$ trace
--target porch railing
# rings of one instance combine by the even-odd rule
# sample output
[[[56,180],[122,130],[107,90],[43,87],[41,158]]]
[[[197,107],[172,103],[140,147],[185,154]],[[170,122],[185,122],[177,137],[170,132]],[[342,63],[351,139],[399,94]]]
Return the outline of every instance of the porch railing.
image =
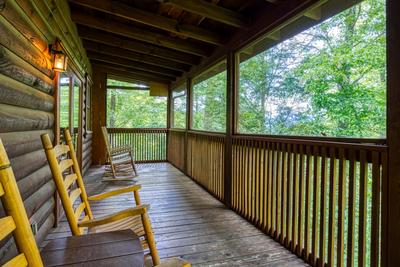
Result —
[[[110,141],[110,145],[113,146],[129,145],[133,150],[135,155],[135,160],[140,163],[149,162],[161,162],[166,161],[167,157],[167,129],[149,128],[151,129],[139,128],[108,128],[108,130]]]
[[[343,140],[311,140],[234,135],[232,142],[232,180],[230,189],[224,188],[224,155],[225,135],[188,131],[186,165],[184,159],[179,158],[179,164],[186,166],[186,173],[219,199],[224,200],[224,190],[231,190],[231,200],[232,208],[249,221],[312,265],[319,266],[379,266],[381,249],[381,215],[382,191],[385,185],[387,149],[383,140],[377,140],[376,145],[370,140],[364,144],[359,142],[347,143]],[[176,165],[177,154],[184,155],[184,148],[178,150],[171,150],[169,160]],[[169,136],[184,147],[185,132]]]

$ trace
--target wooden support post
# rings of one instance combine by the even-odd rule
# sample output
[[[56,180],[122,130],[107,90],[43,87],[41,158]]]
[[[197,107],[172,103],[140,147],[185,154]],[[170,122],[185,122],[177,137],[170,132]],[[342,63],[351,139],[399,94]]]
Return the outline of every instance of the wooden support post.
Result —
[[[224,204],[231,208],[232,190],[232,137],[235,131],[235,112],[236,108],[235,101],[237,81],[237,63],[238,59],[235,53],[229,53],[227,57],[227,92],[226,97],[227,101],[226,106],[226,129],[224,167]]]
[[[93,74],[92,101],[92,127],[93,131],[92,142],[92,160],[94,165],[104,164],[106,161],[106,149],[104,141],[102,136],[102,132],[101,127],[106,125],[106,96],[107,74],[98,69],[94,68]]]
[[[192,127],[192,116],[193,110],[192,112],[193,102],[192,82],[192,78],[188,78],[186,84],[186,92],[187,96],[186,107],[186,124],[184,144],[184,160],[185,158],[184,165],[184,169],[185,173],[189,176],[188,165],[188,159],[189,161],[188,154],[188,131],[193,128]]]
[[[169,160],[169,138],[170,138],[169,131],[173,125],[173,107],[172,90],[170,86],[168,90],[167,109],[167,132],[166,141],[167,139],[166,146],[166,156],[168,162]]]
[[[398,50],[400,42],[400,29],[398,26],[398,15],[400,12],[400,2],[396,0],[387,0],[387,98],[387,132],[388,154],[388,176],[383,180],[382,199],[383,210],[382,223],[382,266],[400,266],[400,255],[399,251],[400,237],[399,225],[400,219],[400,159],[399,155],[400,151],[400,82],[399,74],[400,66],[400,54]]]

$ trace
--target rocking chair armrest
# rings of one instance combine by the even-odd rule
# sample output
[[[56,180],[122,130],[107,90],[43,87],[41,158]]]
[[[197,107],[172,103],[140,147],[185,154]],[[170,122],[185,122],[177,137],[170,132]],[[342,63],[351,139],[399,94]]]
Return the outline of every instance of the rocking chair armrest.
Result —
[[[114,196],[126,193],[138,191],[141,189],[141,185],[132,185],[134,186],[130,186],[102,193],[88,197],[88,200],[91,201],[97,201],[101,200]]]
[[[132,152],[130,151],[132,150],[130,146],[124,145],[126,146],[122,146],[111,148],[110,151],[111,156],[119,155],[120,154]]]
[[[108,215],[89,220],[79,222],[77,227],[93,227],[110,223],[121,220],[126,218],[131,217],[142,215],[146,213],[148,209],[148,205],[142,205],[131,208],[124,210]]]

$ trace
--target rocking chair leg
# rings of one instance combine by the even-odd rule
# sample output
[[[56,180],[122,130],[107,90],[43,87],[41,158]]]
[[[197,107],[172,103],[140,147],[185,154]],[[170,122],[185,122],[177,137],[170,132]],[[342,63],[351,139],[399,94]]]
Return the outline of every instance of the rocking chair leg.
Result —
[[[144,214],[140,216],[142,216],[142,220],[146,236],[147,243],[148,243],[151,256],[152,257],[153,265],[156,266],[160,264],[160,260],[156,246],[155,240],[150,222],[149,218],[147,213]]]
[[[132,167],[134,171],[135,175],[139,175],[138,174],[135,162],[133,159],[133,157],[132,152],[128,153],[130,154],[130,156]]]

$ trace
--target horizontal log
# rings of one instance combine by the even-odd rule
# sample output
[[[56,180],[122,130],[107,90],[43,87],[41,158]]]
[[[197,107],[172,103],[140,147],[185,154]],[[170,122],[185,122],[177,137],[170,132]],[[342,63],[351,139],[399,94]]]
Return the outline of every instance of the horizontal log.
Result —
[[[18,181],[18,184],[19,190],[23,200],[27,199],[29,197],[35,192],[42,186],[52,179],[52,174],[48,164],[45,164],[44,166]]]
[[[32,195],[24,201],[24,204],[28,217],[31,217],[49,198],[53,197],[53,196],[55,192],[55,185],[53,180],[51,180],[43,186],[37,191]]]
[[[92,143],[92,142],[91,138],[90,140],[85,141],[82,147],[83,152],[84,151],[91,147]]]
[[[82,159],[84,160],[88,158],[89,157],[91,157],[92,148],[90,147],[87,148],[87,149],[83,151],[82,155]]]
[[[19,81],[25,84],[33,87],[43,92],[47,93],[51,95],[53,92],[54,87],[53,84],[53,80],[25,61],[12,52],[2,45],[0,45],[0,73]]]
[[[118,56],[119,58],[123,58],[151,65],[177,71],[185,71],[189,70],[190,66],[186,64],[175,62],[170,60],[157,57],[150,55],[146,55],[112,46],[91,41],[85,40],[84,41],[85,48],[89,51],[92,51],[100,53],[104,55],[113,56]]]
[[[46,111],[53,111],[54,101],[53,97],[32,87],[11,78],[0,73],[0,102],[6,104],[39,110]]]
[[[18,132],[0,133],[0,137],[2,140],[6,150],[9,158],[13,158],[27,153],[42,149],[42,144],[40,136],[43,134],[48,134],[53,141],[54,136],[53,135],[53,130],[41,130],[39,131],[28,131]]]
[[[55,202],[54,197],[50,197],[42,206],[29,218],[31,225],[36,222],[38,229],[40,229],[50,215],[54,210]]]
[[[24,12],[20,5],[21,1],[13,1],[3,0],[4,3],[3,8],[1,11],[1,15],[5,18],[30,42],[41,51],[46,51],[48,48],[48,40],[52,40],[54,37],[47,35],[47,27],[43,27],[40,29],[36,26],[37,24],[32,22],[32,13],[35,13],[32,8],[29,16]],[[27,2],[32,2],[30,1],[24,1]]]
[[[46,220],[41,227],[40,227],[38,232],[35,237],[36,241],[37,244],[41,244],[45,239],[47,235],[53,227],[55,222],[55,218],[54,214],[50,214],[46,219]]]
[[[94,67],[101,71],[102,71],[110,75],[110,74],[116,77],[121,77],[138,81],[151,82],[157,82],[165,84],[169,84],[171,81],[170,79],[162,78],[152,75],[150,75],[147,73],[143,75],[141,72],[140,74],[136,71],[132,71],[127,68],[125,68],[109,64],[105,64],[97,62],[92,62]]]
[[[52,70],[52,64],[50,60],[50,55],[45,54],[43,53],[20,33],[17,29],[12,26],[4,17],[0,16],[0,36],[3,36],[0,40],[0,44],[6,47],[24,60],[37,68],[49,77],[52,78],[54,77],[54,73]]]
[[[200,61],[200,57],[186,53],[166,48],[161,47],[154,45],[115,35],[102,31],[97,30],[83,26],[79,26],[79,34],[82,39],[86,40],[90,40],[95,42],[105,44],[122,49],[131,51],[136,52],[142,55],[146,55],[153,59],[157,60],[158,59],[166,65],[172,64],[174,62],[179,63],[183,63],[185,68],[187,68],[191,65],[198,64]],[[173,66],[173,69],[185,70]],[[165,59],[169,61],[163,61],[162,59]]]
[[[117,55],[113,55],[113,56],[97,52],[88,51],[87,56],[92,60],[96,60],[101,62],[114,64],[123,66],[128,67],[142,71],[173,77],[180,76],[182,72],[172,70],[137,61],[120,57]]]
[[[52,129],[54,122],[54,116],[52,113],[24,108],[9,105],[5,104],[0,104],[0,132],[28,131],[35,130],[39,130]]]
[[[194,25],[186,24],[182,24],[178,21],[174,19],[142,10],[123,3],[111,0],[105,0],[101,1],[95,0],[69,0],[73,3],[110,14],[132,21],[137,22],[174,33],[178,35],[195,39],[201,41],[216,45],[221,45],[225,42],[225,38],[222,38],[220,34],[199,27]]]
[[[170,37],[162,34],[155,33],[122,23],[115,21],[109,19],[107,20],[90,15],[81,11],[75,10],[72,14],[73,21],[80,25],[84,25],[89,27],[106,31],[112,33],[130,38],[176,50],[183,52],[188,53],[199,56],[205,57],[209,56],[211,51],[210,47],[206,46],[202,46],[198,44],[188,41],[177,38]]]
[[[90,168],[92,164],[92,160],[91,159],[85,164],[87,165],[84,165],[82,173],[83,173],[84,176],[86,173]]]
[[[83,158],[82,166],[84,166],[88,163],[87,162],[91,160],[91,151],[92,153],[91,149],[90,149]]]
[[[43,166],[47,164],[47,161],[45,153],[43,149],[41,149],[36,151],[19,156],[15,158],[11,158],[10,161],[17,181],[29,175],[43,167]]]
[[[12,240],[11,236],[9,236],[4,239],[0,241],[0,263],[3,267],[3,264],[11,259],[17,255],[18,255],[18,250],[13,239]],[[1,206],[0,209],[1,210],[2,210]]]

